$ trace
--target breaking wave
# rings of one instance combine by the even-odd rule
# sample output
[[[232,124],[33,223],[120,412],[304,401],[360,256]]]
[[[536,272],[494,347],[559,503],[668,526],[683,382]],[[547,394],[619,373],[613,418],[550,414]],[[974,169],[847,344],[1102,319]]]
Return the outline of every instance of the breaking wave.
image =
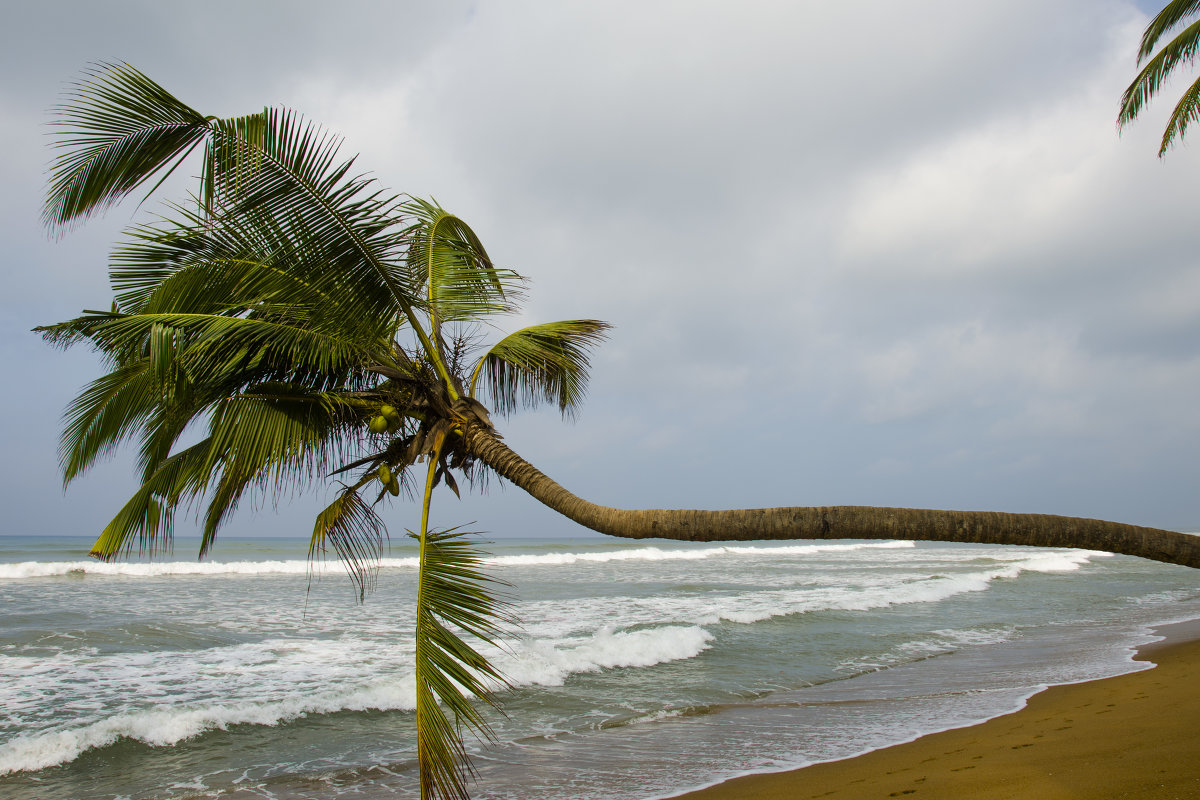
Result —
[[[0,579],[21,579],[72,576],[110,576],[153,577],[173,575],[223,575],[306,574],[315,569],[326,570],[344,567],[343,563],[334,559],[318,562],[295,559],[280,560],[213,562],[106,562],[86,560],[51,562],[34,561],[0,564]],[[700,549],[668,549],[651,547],[603,552],[573,552],[487,557],[485,563],[498,566],[551,566],[628,561],[699,561],[725,556],[787,556],[851,552],[862,550],[908,549],[916,545],[910,541],[885,541],[872,543],[768,546],[719,546]],[[416,557],[382,558],[379,563],[380,569],[414,569],[419,565]]]

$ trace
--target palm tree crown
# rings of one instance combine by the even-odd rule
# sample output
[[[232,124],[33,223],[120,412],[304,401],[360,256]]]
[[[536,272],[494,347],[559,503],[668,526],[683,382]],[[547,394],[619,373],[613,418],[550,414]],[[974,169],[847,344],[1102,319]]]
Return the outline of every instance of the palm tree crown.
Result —
[[[361,597],[367,590],[386,527],[376,508],[405,491],[421,500],[417,633],[418,741],[423,794],[465,797],[466,758],[457,723],[488,733],[471,695],[487,700],[503,679],[461,635],[492,643],[508,617],[462,534],[428,527],[432,489],[441,482],[458,494],[456,473],[473,483],[487,470],[464,444],[468,429],[493,427],[482,397],[501,415],[546,401],[571,415],[584,396],[590,349],[604,338],[608,325],[597,320],[569,320],[518,329],[485,348],[481,334],[494,317],[518,310],[523,279],[494,265],[471,227],[433,202],[391,195],[338,156],[338,141],[290,111],[274,109],[230,120],[203,116],[127,65],[101,65],[78,84],[60,116],[63,129],[44,214],[49,225],[62,227],[102,209],[156,178],[160,182],[202,144],[200,189],[188,203],[170,205],[160,220],[130,229],[111,257],[112,307],[38,330],[62,347],[87,342],[103,357],[108,372],[88,385],[68,409],[60,459],[67,484],[126,441],[137,444],[141,486],[101,533],[91,554],[107,560],[135,546],[152,549],[169,542],[176,512],[193,506],[202,510],[202,556],[243,498],[273,498],[333,475],[344,482],[313,525],[310,556],[332,547],[348,565]],[[187,432],[203,433],[195,444],[180,445]]]

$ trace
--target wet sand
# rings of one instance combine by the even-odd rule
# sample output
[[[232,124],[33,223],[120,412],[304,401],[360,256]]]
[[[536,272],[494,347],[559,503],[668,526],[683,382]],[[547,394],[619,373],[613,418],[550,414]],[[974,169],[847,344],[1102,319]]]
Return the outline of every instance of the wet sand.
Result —
[[[1121,800],[1195,800],[1200,797],[1200,624],[1193,622],[1158,630],[1168,640],[1141,648],[1137,657],[1157,665],[1152,669],[1108,679],[1051,688],[1032,697],[1024,709],[975,726],[928,735],[915,741],[840,761],[820,764],[789,772],[747,776],[680,796],[679,800],[885,800],[900,798],[907,800]]]

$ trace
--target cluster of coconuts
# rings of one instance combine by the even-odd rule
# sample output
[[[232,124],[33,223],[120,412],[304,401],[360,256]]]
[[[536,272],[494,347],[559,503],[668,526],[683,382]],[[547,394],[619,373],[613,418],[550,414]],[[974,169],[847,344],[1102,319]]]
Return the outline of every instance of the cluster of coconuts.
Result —
[[[379,410],[379,414],[371,419],[369,423],[369,428],[372,433],[377,434],[391,433],[398,429],[401,419],[396,409],[390,405],[383,405]],[[384,461],[377,469],[377,477],[391,495],[395,496],[399,494],[399,480],[392,472],[388,464]]]
[[[381,434],[394,432],[399,426],[401,419],[396,409],[390,405],[382,405],[379,410],[379,414],[373,417],[369,423],[369,428],[372,433],[377,434]]]

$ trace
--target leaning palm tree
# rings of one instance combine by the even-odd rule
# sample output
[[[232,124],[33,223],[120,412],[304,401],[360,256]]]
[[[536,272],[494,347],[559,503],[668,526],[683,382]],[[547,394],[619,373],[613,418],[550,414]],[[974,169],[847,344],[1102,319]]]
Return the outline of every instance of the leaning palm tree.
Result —
[[[1200,0],[1172,0],[1154,18],[1143,33],[1138,52],[1138,66],[1146,63],[1122,96],[1117,123],[1119,129],[1132,122],[1155,95],[1159,93],[1170,76],[1184,63],[1193,64],[1200,44],[1200,17],[1186,26],[1155,54],[1155,49],[1164,37],[1200,13]],[[1185,90],[1175,107],[1165,129],[1158,152],[1160,159],[1176,140],[1182,140],[1189,124],[1200,118],[1200,77]]]
[[[462,725],[486,737],[489,728],[471,696],[490,703],[503,678],[469,641],[492,645],[509,617],[479,566],[479,553],[460,532],[430,529],[432,490],[441,481],[458,493],[456,474],[475,482],[482,470],[461,436],[469,427],[492,425],[478,393],[502,414],[547,400],[571,414],[583,396],[590,347],[603,338],[607,325],[589,319],[524,327],[483,348],[483,325],[497,315],[518,310],[521,276],[494,266],[472,229],[434,203],[386,195],[336,157],[337,142],[289,112],[272,111],[231,120],[203,118],[131,68],[102,68],[79,85],[63,116],[69,128],[52,182],[47,220],[61,226],[115,200],[158,172],[169,174],[191,150],[204,143],[200,191],[187,205],[172,205],[159,221],[131,229],[111,258],[112,307],[41,329],[45,338],[62,345],[90,343],[108,367],[69,407],[61,449],[64,478],[68,483],[116,446],[131,439],[138,443],[141,486],[101,533],[92,554],[108,559],[134,546],[152,549],[169,542],[177,510],[202,509],[202,555],[239,502],[336,476],[341,488],[315,521],[309,555],[332,548],[348,565],[361,597],[366,592],[386,528],[376,508],[405,491],[421,501],[416,627],[417,745],[423,796],[464,797],[469,764],[459,731]],[[202,429],[201,441],[180,447],[182,435]]]
[[[604,339],[608,326],[597,320],[570,320],[522,328],[486,344],[496,319],[519,308],[524,280],[493,263],[471,227],[435,203],[389,194],[338,155],[338,141],[290,111],[274,109],[228,120],[202,115],[127,65],[100,65],[77,84],[60,111],[60,137],[44,217],[54,229],[85,219],[151,182],[154,189],[199,149],[199,187],[186,203],[169,205],[158,220],[131,228],[110,257],[111,306],[38,330],[57,346],[91,345],[107,368],[68,408],[60,460],[67,484],[123,443],[137,445],[140,487],[100,534],[91,554],[109,560],[133,548],[153,549],[169,543],[177,512],[194,508],[201,518],[203,555],[241,501],[257,502],[333,480],[338,490],[314,523],[309,556],[333,549],[348,565],[360,597],[368,590],[387,526],[378,509],[403,497],[418,501],[417,696],[418,757],[423,796],[465,797],[469,769],[460,727],[488,736],[486,721],[472,698],[491,704],[504,679],[475,647],[493,644],[510,618],[463,532],[430,528],[432,492],[441,483],[454,492],[498,474],[579,524],[613,536],[705,540],[824,538],[917,539],[1100,549],[1200,567],[1200,537],[1115,523],[1055,516],[859,507],[781,508],[731,511],[623,510],[591,504],[566,490],[507,447],[491,419],[546,402],[571,415],[584,397],[590,350]]]

